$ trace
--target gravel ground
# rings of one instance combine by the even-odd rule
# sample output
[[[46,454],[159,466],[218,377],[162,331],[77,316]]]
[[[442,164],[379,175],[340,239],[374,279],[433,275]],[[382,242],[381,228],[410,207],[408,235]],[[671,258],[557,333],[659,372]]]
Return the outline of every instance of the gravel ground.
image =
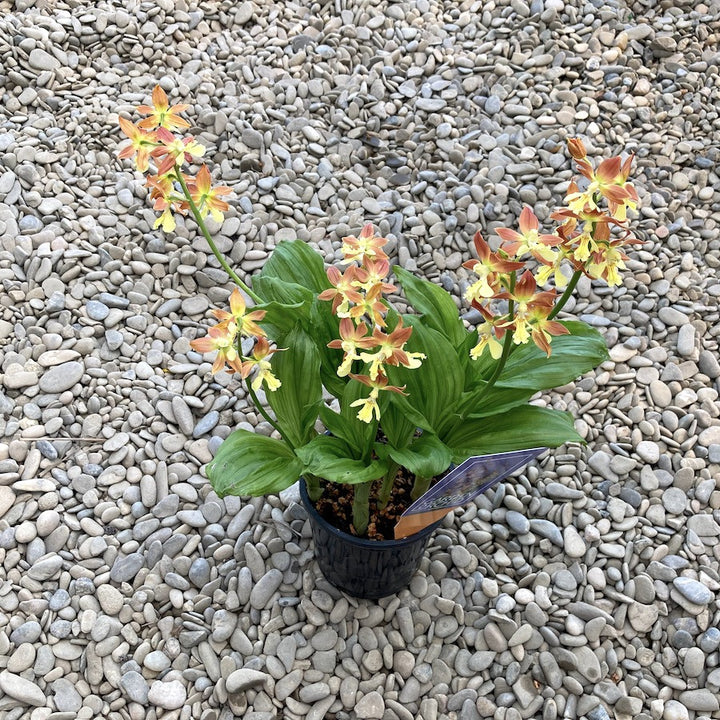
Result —
[[[286,719],[464,720],[537,718],[671,720],[720,717],[720,537],[719,194],[719,2],[562,0],[249,2],[0,0],[0,280],[0,712],[5,720]],[[387,237],[399,262],[460,295],[469,281],[463,267],[473,232],[513,223],[526,202],[545,220],[563,195],[571,174],[563,140],[579,134],[596,157],[634,151],[642,208],[635,225],[644,245],[633,251],[624,286],[612,289],[583,282],[569,310],[601,329],[612,357],[594,373],[542,397],[541,403],[572,410],[588,445],[549,452],[519,476],[444,521],[408,591],[377,603],[344,597],[319,576],[295,488],[263,500],[217,499],[201,471],[221,441],[237,425],[269,433],[231,377],[218,375],[188,345],[207,323],[207,308],[224,305],[232,286],[190,224],[169,238],[156,231],[140,177],[116,159],[118,113],[146,100],[158,79],[174,101],[190,102],[194,131],[238,199],[216,236],[241,271],[251,276],[280,238],[301,237],[332,259],[341,238],[372,220]]]

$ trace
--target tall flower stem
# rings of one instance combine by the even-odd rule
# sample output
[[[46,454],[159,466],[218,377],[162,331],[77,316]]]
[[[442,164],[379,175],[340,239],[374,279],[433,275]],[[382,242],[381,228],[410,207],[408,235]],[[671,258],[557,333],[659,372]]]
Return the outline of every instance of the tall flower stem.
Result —
[[[189,204],[192,213],[204,237],[218,261],[223,268],[238,286],[252,298],[255,303],[260,304],[264,301],[245,283],[240,278],[232,269],[218,249],[207,228],[197,206],[193,200],[181,171],[176,167],[175,172],[176,178],[182,187],[183,193]]]
[[[259,399],[249,380],[247,380],[247,385],[248,391],[256,408],[267,422],[279,433],[287,446],[293,451],[296,450],[283,434],[280,428],[265,409]]]
[[[562,309],[572,294],[582,274],[582,270],[576,270],[563,294],[554,307],[548,316],[548,320],[552,320]]]

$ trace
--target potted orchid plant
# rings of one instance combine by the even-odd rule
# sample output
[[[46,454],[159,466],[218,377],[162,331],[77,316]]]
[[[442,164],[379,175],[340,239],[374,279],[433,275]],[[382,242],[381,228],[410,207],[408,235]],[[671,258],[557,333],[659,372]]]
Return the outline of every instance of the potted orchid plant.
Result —
[[[636,208],[637,194],[628,180],[632,158],[611,157],[593,166],[580,139],[567,143],[581,177],[569,185],[564,207],[553,213],[555,232],[542,233],[532,208],[523,208],[518,229],[498,228],[499,246],[493,249],[478,232],[472,241],[476,256],[464,263],[472,278],[463,299],[479,312],[480,324],[469,330],[461,320],[455,300],[441,288],[392,263],[371,223],[342,241],[340,267],[325,264],[323,256],[300,240],[279,242],[262,270],[246,284],[219,252],[205,223],[207,216],[222,222],[230,188],[212,185],[208,168],[202,164],[192,175],[184,170],[205,153],[195,138],[176,134],[190,126],[180,114],[187,106],[171,105],[159,85],[152,93],[152,104],[137,108],[146,117],[136,124],[122,117],[118,121],[131,142],[119,153],[122,158],[134,157],[138,171],[148,174],[151,201],[160,214],[155,226],[171,233],[178,215],[191,215],[216,258],[235,284],[227,308],[212,311],[217,323],[190,344],[197,352],[213,356],[212,372],[232,371],[274,431],[271,437],[239,429],[226,438],[205,471],[218,495],[275,495],[303,478],[302,497],[312,519],[319,565],[332,582],[358,596],[377,597],[393,592],[408,581],[436,524],[415,536],[394,540],[391,530],[399,515],[451,466],[471,456],[579,441],[571,415],[529,403],[534,394],[568,383],[608,358],[600,333],[580,321],[556,319],[582,275],[617,286],[625,261],[624,247],[635,242],[627,228],[627,210]]]

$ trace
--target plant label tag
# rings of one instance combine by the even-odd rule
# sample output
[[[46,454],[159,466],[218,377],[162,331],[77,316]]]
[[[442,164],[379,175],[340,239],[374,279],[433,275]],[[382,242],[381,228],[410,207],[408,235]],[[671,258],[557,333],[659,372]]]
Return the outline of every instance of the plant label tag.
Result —
[[[480,494],[488,490],[535,458],[548,448],[536,448],[470,457],[459,465],[451,470],[403,513],[394,530],[395,539],[400,539],[416,533],[444,516],[451,510],[466,504]]]

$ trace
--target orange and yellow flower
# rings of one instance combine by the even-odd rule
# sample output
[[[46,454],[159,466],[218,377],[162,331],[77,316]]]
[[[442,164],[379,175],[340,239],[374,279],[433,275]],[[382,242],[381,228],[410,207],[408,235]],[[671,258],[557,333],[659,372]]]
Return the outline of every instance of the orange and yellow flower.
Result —
[[[510,261],[504,258],[498,253],[493,253],[479,231],[474,235],[474,243],[479,259],[465,262],[463,266],[478,276],[478,280],[467,289],[464,296],[468,302],[479,301],[491,298],[498,292],[502,290],[501,276],[524,267],[523,262]]]
[[[262,310],[254,310],[248,313],[245,299],[239,289],[235,288],[232,293],[229,300],[230,312],[218,309],[212,310],[212,314],[221,321],[226,322],[232,321],[237,327],[239,333],[245,337],[265,337],[267,333],[256,323],[265,317],[266,311]]]
[[[345,262],[349,262],[358,261],[362,263],[365,258],[372,259],[385,259],[388,257],[381,248],[387,243],[386,239],[375,235],[372,223],[367,223],[362,229],[359,237],[349,236],[344,237],[341,249],[344,256]]]
[[[205,217],[209,214],[217,222],[221,224],[224,218],[223,213],[229,209],[229,204],[219,197],[229,194],[233,191],[228,187],[224,186],[220,186],[213,188],[209,171],[206,165],[203,164],[196,177],[188,181],[188,188],[191,196],[202,216]]]
[[[328,343],[328,347],[335,349],[342,349],[344,353],[343,361],[337,371],[338,377],[344,377],[349,374],[353,361],[360,359],[360,355],[357,350],[373,348],[375,342],[372,336],[368,334],[368,329],[364,322],[355,325],[351,319],[347,318],[341,319],[339,328],[341,339],[337,339]]]
[[[530,254],[541,262],[554,262],[555,254],[552,248],[562,243],[562,239],[556,235],[538,233],[539,223],[538,219],[530,207],[526,206],[520,214],[519,223],[520,232],[507,228],[497,228],[496,233],[504,242],[502,249],[509,256],[519,258],[526,254]]]
[[[388,391],[400,394],[404,394],[404,387],[391,386],[386,376],[380,375],[374,379],[366,375],[351,374],[350,377],[362,383],[371,388],[371,391],[368,397],[359,399],[351,403],[350,407],[359,407],[357,418],[363,422],[368,423],[372,422],[374,416],[376,420],[380,420],[380,408],[378,403],[379,393],[382,391]]]
[[[280,350],[277,348],[271,348],[266,338],[259,337],[253,349],[252,356],[243,362],[243,377],[247,377],[253,369],[257,371],[252,382],[252,390],[258,391],[264,382],[268,390],[273,392],[281,386],[280,380],[273,374],[270,361],[267,358],[274,353]]]
[[[376,327],[372,335],[374,352],[361,353],[360,357],[365,363],[370,363],[369,374],[370,378],[374,380],[385,373],[385,365],[396,366],[402,366],[412,369],[419,367],[426,357],[423,353],[406,351],[404,347],[412,333],[412,327],[404,327],[401,317],[394,330],[388,334]]]
[[[160,128],[156,131],[155,135],[160,144],[150,154],[155,158],[163,158],[157,169],[157,174],[162,176],[167,174],[175,168],[179,168],[186,162],[192,162],[193,157],[200,157],[204,155],[205,147],[194,140],[193,135],[185,138],[177,138],[164,128]]]
[[[227,365],[233,370],[242,374],[243,369],[241,360],[237,353],[236,342],[238,330],[237,325],[229,319],[215,326],[208,328],[208,336],[190,341],[191,347],[198,352],[205,353],[217,351],[217,356],[212,367],[212,374],[217,373]]]
[[[138,171],[144,173],[149,169],[149,158],[151,153],[158,145],[154,132],[147,132],[137,127],[131,122],[123,117],[119,117],[118,122],[123,133],[132,141],[118,153],[118,157],[122,159],[135,157],[136,166]]]
[[[537,346],[550,355],[550,337],[569,333],[566,327],[548,317],[553,309],[556,296],[555,290],[537,292],[537,284],[531,271],[527,270],[519,280],[512,293],[508,292],[497,296],[513,300],[515,304],[515,313],[513,318],[504,322],[502,326],[513,332],[512,336],[514,344],[526,344],[531,338]]]
[[[356,304],[362,302],[363,297],[358,288],[359,284],[358,277],[359,267],[350,265],[342,274],[334,265],[327,268],[327,276],[333,288],[322,291],[317,298],[321,300],[332,300],[332,312],[339,317],[349,317],[350,303]]]
[[[488,309],[478,303],[474,302],[473,307],[480,311],[485,319],[481,324],[476,327],[478,334],[478,342],[470,351],[470,356],[473,360],[480,358],[486,349],[490,352],[492,358],[497,360],[501,357],[503,348],[499,340],[502,339],[505,333],[505,329],[499,324],[502,319],[494,317]]]
[[[167,96],[160,86],[156,85],[152,92],[152,106],[144,105],[140,105],[137,109],[139,113],[150,116],[139,122],[138,126],[143,129],[150,130],[159,127],[172,131],[190,127],[190,124],[184,119],[177,114],[188,109],[189,105],[185,104],[178,104],[170,107]]]

